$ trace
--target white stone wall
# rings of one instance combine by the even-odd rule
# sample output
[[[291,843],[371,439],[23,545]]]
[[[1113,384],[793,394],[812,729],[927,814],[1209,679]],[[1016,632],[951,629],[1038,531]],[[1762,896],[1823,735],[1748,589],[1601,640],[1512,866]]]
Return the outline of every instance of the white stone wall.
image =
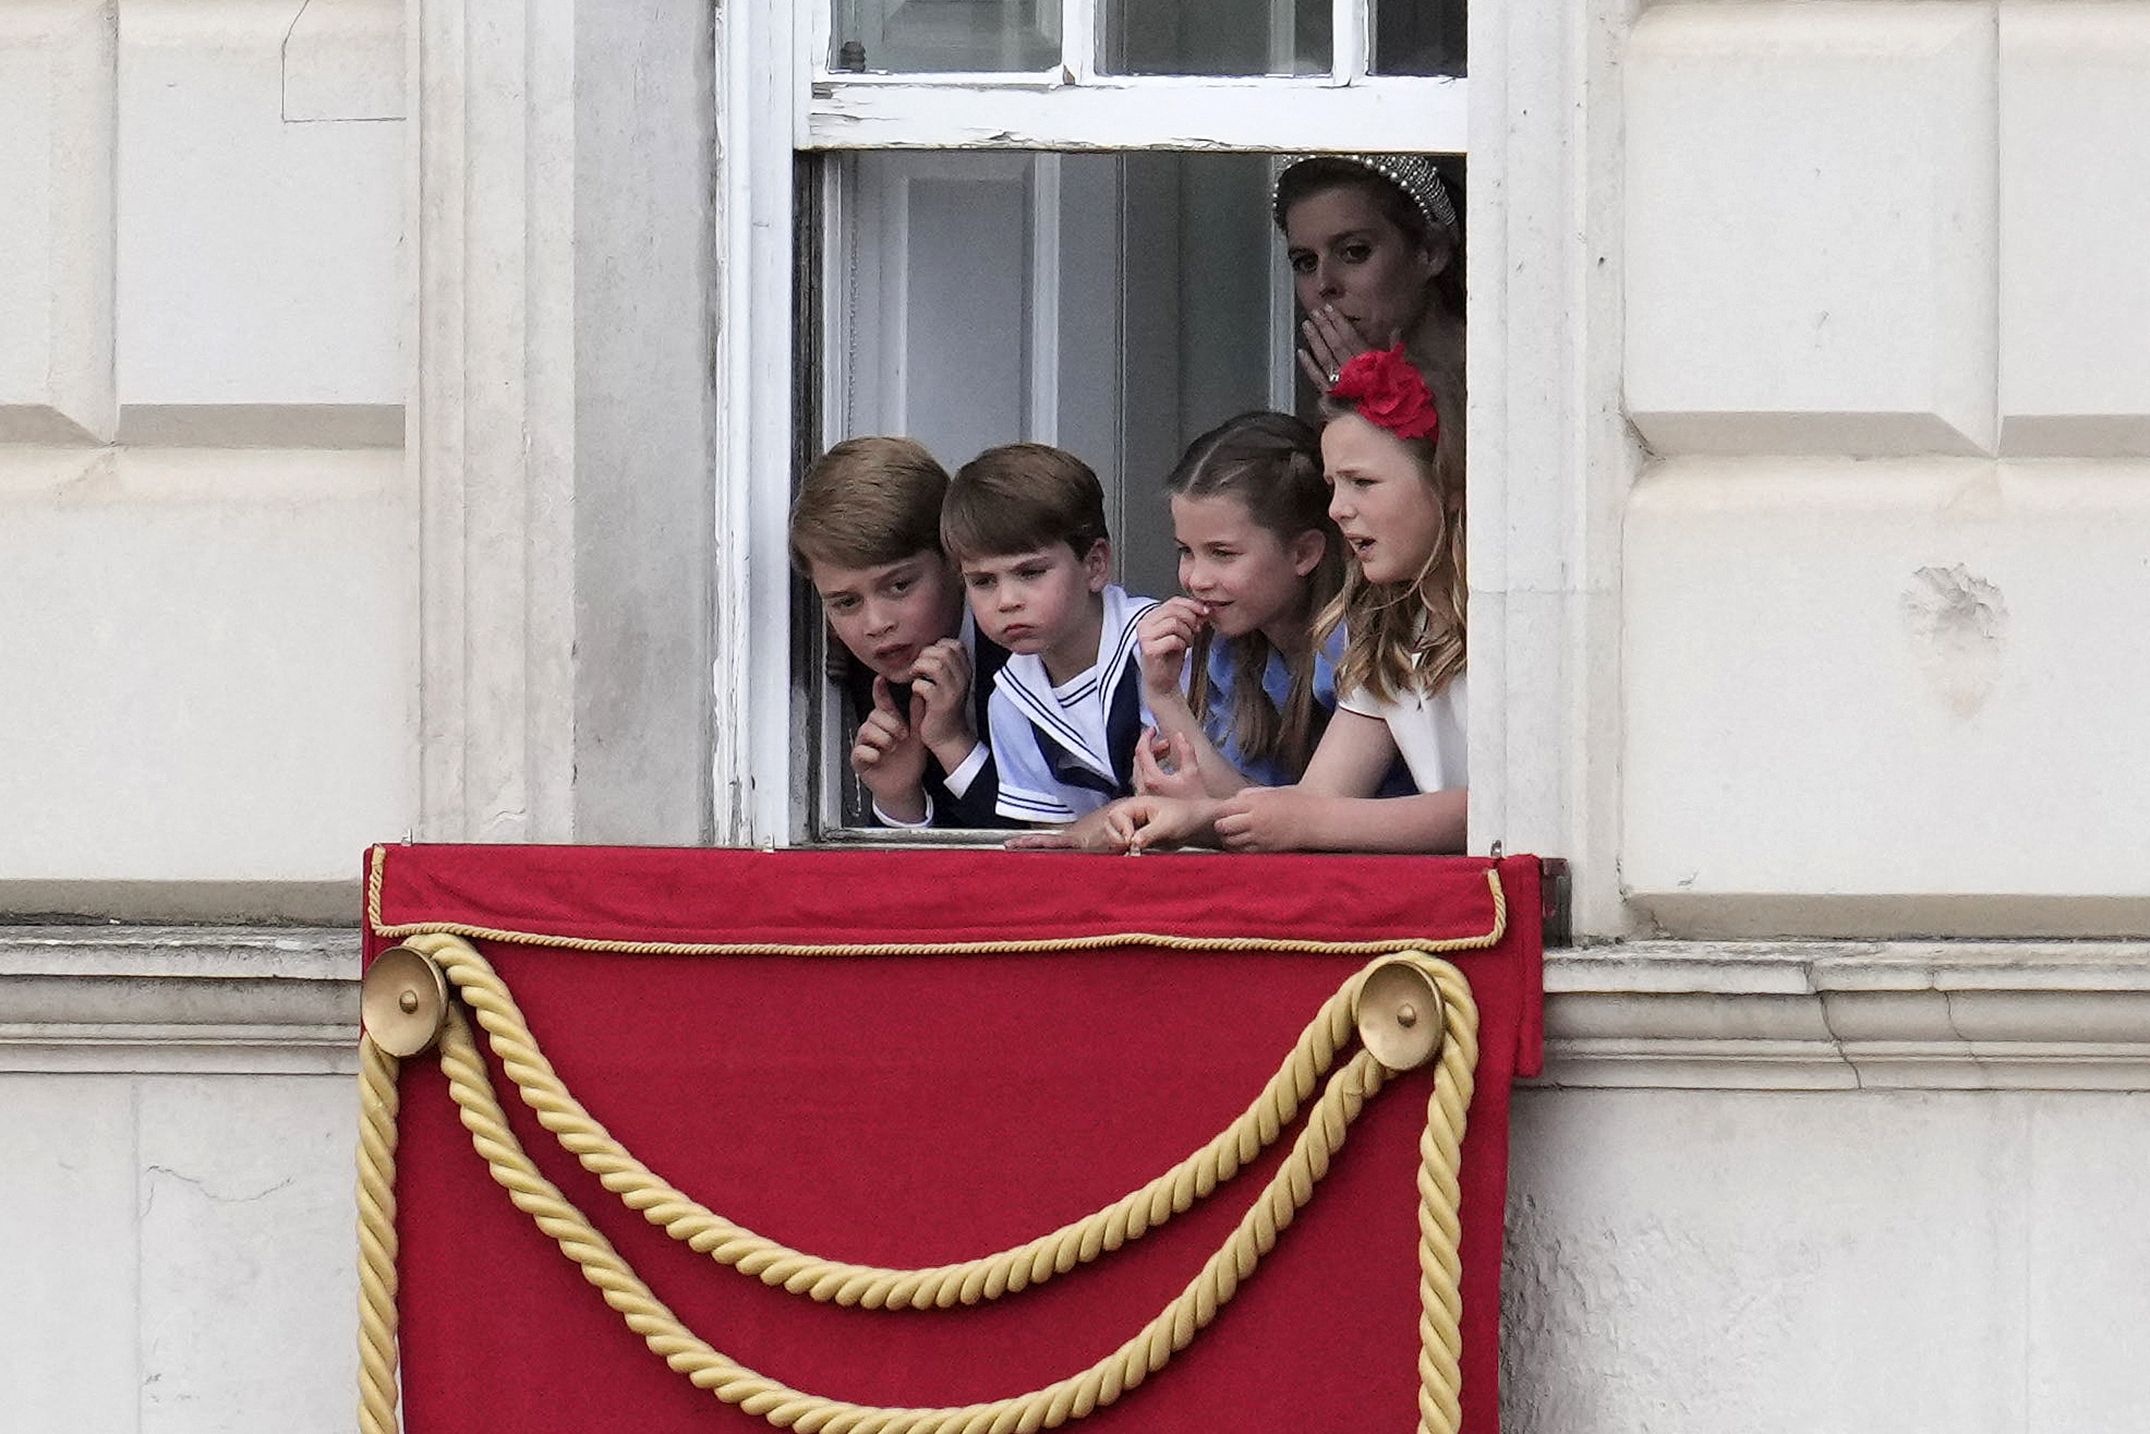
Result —
[[[417,625],[414,502],[402,452],[409,286],[405,272],[402,6],[393,0],[128,0],[116,3],[0,3],[0,486],[0,911],[154,911],[164,915],[345,914],[360,846],[408,830],[415,814]]]
[[[1893,948],[1647,944],[1556,956],[1549,967],[1549,1072],[1515,1102],[1503,1360],[1509,1434],[2016,1434],[2023,1429],[2118,1434],[2138,1428],[2150,1381],[2132,1338],[2150,1316],[2150,1231],[2137,1216],[2140,1154],[2150,1123],[2150,946],[1937,943]],[[355,940],[348,932],[52,929],[0,938],[0,1211],[23,1237],[0,1243],[0,1412],[25,1434],[290,1434],[352,1427],[356,1310],[353,1177]]]
[[[349,932],[46,931],[0,940],[0,1214],[11,1233],[0,1253],[0,1424],[21,1434],[189,1434],[230,1431],[290,1434],[351,1428],[356,1386],[353,985],[357,938]]]
[[[357,1372],[353,1261],[349,1129],[356,1107],[351,1080],[292,1075],[0,1075],[13,1156],[0,1172],[0,1206],[23,1235],[8,1259],[0,1325],[10,1356],[0,1371],[0,1406],[10,1427],[24,1431],[325,1431],[349,1427]]]
[[[747,631],[768,567],[711,535],[768,496],[709,492],[723,453],[710,369],[737,360],[710,199],[749,158],[714,143],[716,101],[709,7],[439,0],[406,43],[399,0],[0,0],[0,922],[18,913],[350,919],[356,852],[381,836],[698,840],[755,807],[736,762],[746,679],[708,633]],[[1474,509],[1482,670],[1523,696],[1477,730],[1500,749],[1502,830],[1568,833],[1594,934],[2091,935],[2150,930],[2149,770],[2135,736],[2150,681],[2150,275],[2136,254],[2150,211],[2150,0],[1705,0],[1640,8],[1526,0],[1474,13],[1474,202],[1499,216],[1473,353],[1478,453],[1506,463],[1501,511]],[[1516,1432],[2131,1430],[2150,1391],[2124,1340],[2146,1318],[2134,1154],[2150,1142],[2150,963],[2139,945],[1714,945],[1705,939],[1580,952],[1554,962],[1553,1069],[1517,1107],[1507,1413]],[[26,1237],[0,1243],[0,1427],[72,1432],[346,1429],[352,1381],[349,934],[0,929],[0,1221]]]
[[[405,146],[403,13],[391,0],[15,0],[0,9],[0,190],[13,198],[0,247],[0,600],[9,740],[0,755],[0,909],[308,914],[345,901],[352,851],[381,835],[695,838],[741,798],[707,791],[707,644],[710,546],[673,539],[708,514],[707,342],[675,297],[712,288],[703,227],[656,230],[644,218],[706,203],[707,137],[653,115],[694,115],[694,76],[621,107],[668,32],[585,15],[570,34],[516,11],[539,66],[521,91],[493,49],[451,51],[456,14],[440,11],[437,141],[414,166]],[[1593,413],[1507,403],[1512,457],[1539,470],[1575,459],[1558,441],[1518,450],[1532,423],[1581,428],[1584,470],[1563,502],[1625,528],[1619,551],[1524,512],[1496,566],[1489,512],[1485,663],[1546,670],[1529,634],[1566,622],[1584,670],[1485,726],[1503,741],[1500,823],[1570,837],[1594,932],[1653,922],[1675,934],[2125,933],[2150,918],[2150,861],[2130,816],[2150,793],[2127,715],[2150,679],[2142,652],[2145,436],[2150,433],[2150,291],[2131,250],[2150,206],[2137,58],[2150,40],[2141,0],[1821,4],[1685,3],[1606,13],[1582,73],[1508,55],[1515,96],[1593,81],[1568,157],[1607,252],[1566,286],[1514,267],[1501,312],[1588,315],[1569,333],[1585,383],[1608,344],[1644,464],[1630,492]],[[434,412],[418,464],[399,454],[404,402],[423,384]],[[403,223],[412,178],[436,198],[430,230]],[[421,238],[436,257],[422,276],[403,261]],[[1595,715],[1541,731],[1562,702]],[[413,368],[415,318],[435,358]],[[1532,787],[1534,753],[1563,774]]]
[[[2150,209],[2150,5],[2023,0],[1821,4],[1669,4],[1647,10],[1633,28],[1625,63],[1626,408],[1651,455],[1625,510],[1621,879],[1642,910],[1675,933],[2112,933],[2144,929],[2150,901],[2150,841],[2135,814],[2150,806],[2150,773],[2134,713],[2150,688],[2150,569],[2150,288],[2137,243]]]
[[[2150,1264],[2150,1236],[2136,1217],[2134,1158],[2150,1125],[2150,1094],[1889,1092],[1783,1093],[1656,1090],[1527,1091],[1518,1098],[1502,1359],[1507,1434],[2011,1434],[2021,1430],[2116,1434],[2140,1429],[2150,1381],[2135,1340],[2150,1312],[2140,1272]]]

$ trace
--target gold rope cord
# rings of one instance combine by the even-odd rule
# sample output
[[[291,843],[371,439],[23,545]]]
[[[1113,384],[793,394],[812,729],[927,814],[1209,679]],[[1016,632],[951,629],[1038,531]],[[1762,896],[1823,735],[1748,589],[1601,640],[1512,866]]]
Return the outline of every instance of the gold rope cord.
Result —
[[[777,1426],[839,1434],[994,1434],[1055,1427],[1112,1402],[1165,1365],[1212,1321],[1313,1192],[1347,1126],[1385,1077],[1379,1065],[1362,1052],[1333,1077],[1286,1161],[1223,1247],[1210,1257],[1200,1274],[1132,1339],[1082,1372],[1026,1394],[985,1403],[947,1408],[879,1408],[804,1393],[735,1363],[685,1329],[612,1248],[530,1163],[499,1115],[466,1023],[449,1036],[442,1055],[454,1095],[496,1181],[583,1269],[584,1275],[660,1357],[697,1386]]]
[[[405,943],[436,960],[474,1013],[502,1067],[540,1123],[623,1203],[688,1247],[771,1285],[820,1301],[871,1308],[943,1308],[999,1298],[1045,1282],[1119,1248],[1188,1209],[1232,1178],[1289,1128],[1355,1031],[1354,1004],[1365,973],[1356,974],[1328,1000],[1264,1090],[1235,1121],[1200,1149],[1151,1181],[1095,1213],[1021,1245],[975,1259],[915,1270],[856,1265],[802,1252],[733,1223],[664,1181],[626,1150],[572,1097],[543,1053],[502,979],[482,954],[455,936],[418,936]]]
[[[694,1384],[778,1427],[835,1434],[1015,1434],[1058,1426],[1110,1403],[1166,1364],[1212,1321],[1312,1194],[1357,1112],[1386,1079],[1382,1067],[1363,1049],[1332,1077],[1285,1161],[1230,1237],[1189,1285],[1136,1336],[1086,1370],[1030,1393],[981,1404],[939,1409],[867,1407],[800,1392],[731,1361],[682,1326],[609,1244],[536,1168],[508,1126],[468,1023],[452,1003],[441,1041],[441,1062],[462,1117],[492,1176],[563,1250],[649,1347]],[[1419,1427],[1423,1434],[1454,1434],[1460,1423],[1460,1275],[1456,1164],[1473,1082],[1477,1016],[1467,983],[1449,963],[1422,959],[1444,999],[1445,1032],[1421,1150],[1420,1203],[1421,1333]],[[366,1430],[395,1428],[393,1380],[363,1384],[361,1422]],[[394,1350],[394,1312],[362,1301],[362,1346]],[[369,1274],[379,1246],[365,1246]]]
[[[1493,908],[1488,932],[1460,937],[1428,937],[1408,934],[1371,940],[1339,941],[1253,935],[1210,937],[1138,932],[1089,933],[1067,937],[959,942],[892,942],[839,944],[755,943],[695,943],[564,936],[448,921],[422,921],[388,924],[383,920],[382,901],[388,847],[378,845],[371,850],[366,897],[367,923],[375,935],[393,940],[436,933],[468,939],[616,954],[703,956],[921,956],[1019,954],[1102,950],[1132,947],[1211,952],[1254,951],[1300,954],[1376,956],[1412,952],[1437,953],[1491,948],[1504,938],[1507,915],[1505,895],[1496,867],[1484,872]]]
[[[1426,1121],[1419,1140],[1420,1161],[1417,1173],[1420,1286],[1419,1425],[1420,1434],[1454,1434],[1461,1428],[1462,1340],[1460,1185],[1461,1144],[1474,1091],[1478,1054],[1478,1011],[1467,981],[1456,967],[1445,961],[1427,960],[1420,963],[1434,979],[1444,1002],[1446,1019]]]
[[[395,1405],[397,1394],[397,1244],[394,1169],[399,1103],[397,1058],[382,1051],[369,1036],[362,1035],[360,1049],[361,1112],[358,1189],[361,1311],[360,1324],[361,1434],[396,1434]]]

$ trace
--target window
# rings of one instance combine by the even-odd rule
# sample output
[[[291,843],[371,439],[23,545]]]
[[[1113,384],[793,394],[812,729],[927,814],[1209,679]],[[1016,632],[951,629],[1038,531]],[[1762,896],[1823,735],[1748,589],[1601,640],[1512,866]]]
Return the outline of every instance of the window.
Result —
[[[758,0],[763,24],[789,23],[796,45],[785,74],[728,55],[752,125],[742,209],[731,228],[733,303],[745,306],[791,277],[799,303],[785,316],[759,311],[733,351],[737,464],[748,454],[807,456],[848,435],[907,431],[952,469],[984,447],[1021,438],[1057,443],[1087,459],[1106,483],[1120,576],[1157,594],[1174,592],[1171,536],[1154,489],[1189,437],[1244,408],[1294,406],[1292,291],[1267,208],[1276,153],[1378,150],[1466,151],[1461,0],[801,0]],[[804,602],[794,609],[789,717],[754,724],[789,732],[794,797],[775,821],[781,793],[757,794],[761,830],[838,839],[862,812],[845,764],[849,733],[827,678],[818,614]],[[783,505],[757,467],[756,543],[780,554]],[[771,395],[771,360],[796,355],[791,393]],[[780,149],[769,121],[786,113],[793,121]]]

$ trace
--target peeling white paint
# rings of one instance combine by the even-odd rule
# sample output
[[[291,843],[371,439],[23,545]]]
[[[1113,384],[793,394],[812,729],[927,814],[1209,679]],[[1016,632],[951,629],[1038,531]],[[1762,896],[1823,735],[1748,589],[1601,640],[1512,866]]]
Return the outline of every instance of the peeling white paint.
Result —
[[[805,148],[926,148],[981,147],[1073,150],[1143,148],[1279,151],[1365,150],[1372,136],[1393,136],[1393,147],[1449,152],[1468,151],[1468,80],[1439,78],[1368,80],[1344,87],[1324,79],[1201,80],[1140,78],[1102,79],[1072,85],[1011,83],[998,76],[929,82],[883,78],[822,79],[814,84],[798,143]]]

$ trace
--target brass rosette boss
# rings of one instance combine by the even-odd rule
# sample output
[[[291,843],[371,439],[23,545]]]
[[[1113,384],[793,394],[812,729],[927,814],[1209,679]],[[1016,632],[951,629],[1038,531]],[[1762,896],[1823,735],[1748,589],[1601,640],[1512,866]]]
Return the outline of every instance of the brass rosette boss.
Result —
[[[404,1060],[422,1053],[434,1044],[445,1022],[448,1002],[448,982],[440,966],[431,958],[409,946],[397,945],[383,952],[367,970],[362,986],[361,1015],[363,1030],[383,1052]]]
[[[1354,1014],[1362,1047],[1392,1074],[1415,1069],[1434,1059],[1445,1038],[1445,1012],[1442,997],[1432,974],[1413,956],[1399,955],[1380,962],[1368,973],[1359,990]]]

